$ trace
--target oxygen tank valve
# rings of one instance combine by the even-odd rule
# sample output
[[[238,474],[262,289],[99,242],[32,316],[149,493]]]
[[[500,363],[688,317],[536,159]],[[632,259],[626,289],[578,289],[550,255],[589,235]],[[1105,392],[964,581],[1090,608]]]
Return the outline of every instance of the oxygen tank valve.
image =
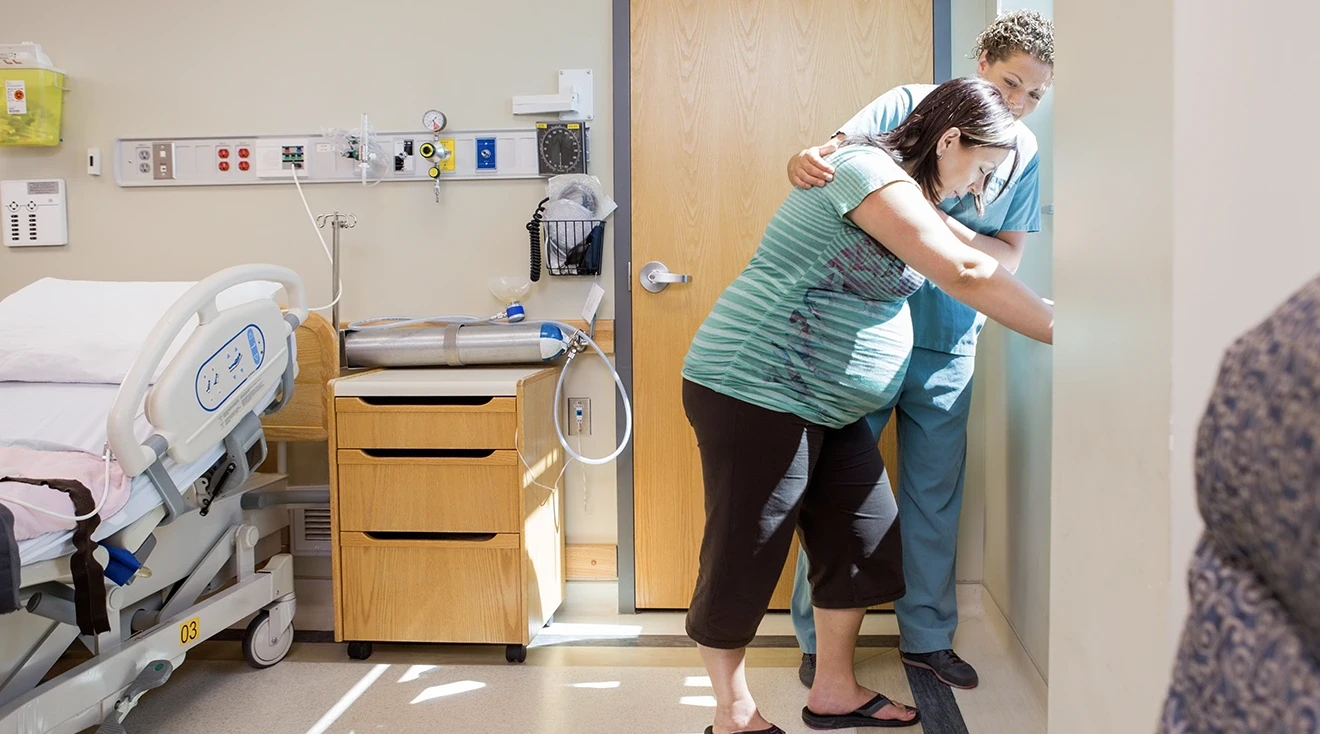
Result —
[[[577,331],[571,338],[567,344],[566,351],[569,362],[575,357],[589,349],[585,333],[581,331]]]

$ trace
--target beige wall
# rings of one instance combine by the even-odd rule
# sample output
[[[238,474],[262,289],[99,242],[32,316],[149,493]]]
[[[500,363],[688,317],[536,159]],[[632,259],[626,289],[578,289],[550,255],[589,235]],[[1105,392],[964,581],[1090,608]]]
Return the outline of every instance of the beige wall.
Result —
[[[70,76],[63,144],[55,149],[0,149],[0,178],[61,177],[68,181],[71,245],[54,250],[0,250],[0,295],[46,275],[75,278],[197,279],[228,265],[261,260],[291,267],[302,274],[317,305],[329,301],[329,267],[293,186],[127,190],[116,187],[108,160],[101,178],[88,177],[83,156],[89,146],[110,153],[116,137],[299,133],[357,126],[362,111],[382,130],[416,129],[426,108],[442,108],[453,130],[532,126],[534,119],[510,114],[513,95],[554,93],[559,68],[594,69],[596,118],[592,126],[592,171],[612,191],[611,13],[609,0],[557,0],[553,6],[516,0],[464,3],[405,1],[374,7],[356,2],[299,0],[198,3],[135,0],[125,3],[78,3],[76,18],[39,3],[9,3],[0,28],[4,42],[37,41]],[[346,211],[356,214],[360,226],[344,234],[342,319],[392,314],[494,313],[501,306],[485,290],[488,276],[526,273],[528,257],[526,223],[545,191],[542,181],[489,181],[445,184],[439,205],[429,184],[315,185],[306,190],[313,212]],[[582,474],[577,467],[569,470],[568,535],[570,542],[614,542],[616,531],[614,467],[589,467],[591,505],[583,511]],[[607,370],[585,359],[568,383],[571,394],[592,398],[596,426],[583,451],[600,457],[613,449],[614,398]],[[533,316],[579,319],[588,281],[546,277],[525,302]],[[601,282],[608,292],[599,315],[612,318],[612,259],[607,251]]]
[[[1225,348],[1276,308],[1295,289],[1320,274],[1320,248],[1297,215],[1313,211],[1320,154],[1313,143],[1293,136],[1315,118],[1313,62],[1314,29],[1320,26],[1320,4],[1268,0],[1250,9],[1225,0],[1205,0],[1195,6],[1177,5],[1175,17],[1175,129],[1179,130],[1173,157],[1179,183],[1174,196],[1176,227],[1174,262],[1173,407],[1173,502],[1171,554],[1171,644],[1176,644],[1187,609],[1185,569],[1203,525],[1195,504],[1193,461],[1195,434]],[[1248,102],[1225,114],[1224,97],[1249,88]]]
[[[1174,97],[1173,0],[1147,0],[1141,3],[1098,3],[1091,0],[1055,0],[1058,82],[1055,92],[1055,215],[1054,288],[1059,306],[1054,357],[1049,670],[1049,731],[1071,734],[1152,731],[1167,683],[1170,533],[1170,427],[1173,375]]]
[[[1039,671],[1048,680],[1049,634],[1049,589],[1053,349],[989,323],[978,351],[977,390],[986,411],[985,587],[1005,615]],[[1053,215],[1042,215],[1041,231],[1028,237],[1026,255],[1016,275],[1042,297],[1053,298]],[[1040,193],[1042,206],[1053,202],[1053,96],[1052,92],[1026,121],[1040,144]],[[1054,0],[1002,0],[1000,10],[1035,9],[1052,18]]]
[[[992,470],[987,464],[992,454],[990,444],[997,435],[988,431],[987,414],[995,413],[986,406],[987,396],[993,392],[982,388],[979,362],[973,388],[973,403],[969,417],[967,461],[963,505],[960,521],[956,577],[959,582],[983,582],[985,578],[986,514],[986,493]],[[976,37],[994,16],[997,0],[950,0],[951,73],[956,77],[976,74],[976,62],[969,57]]]

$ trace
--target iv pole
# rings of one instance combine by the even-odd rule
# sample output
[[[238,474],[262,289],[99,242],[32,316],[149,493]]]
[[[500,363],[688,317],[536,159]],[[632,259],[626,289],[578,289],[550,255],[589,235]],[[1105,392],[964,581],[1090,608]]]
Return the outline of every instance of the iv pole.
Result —
[[[331,257],[332,271],[331,293],[334,298],[331,316],[331,323],[340,346],[340,364],[344,364],[343,343],[340,332],[339,307],[339,298],[342,294],[340,284],[340,230],[354,228],[358,222],[353,214],[342,214],[336,211],[332,214],[319,216],[316,221],[318,228],[324,228],[328,222],[332,229],[332,253]]]

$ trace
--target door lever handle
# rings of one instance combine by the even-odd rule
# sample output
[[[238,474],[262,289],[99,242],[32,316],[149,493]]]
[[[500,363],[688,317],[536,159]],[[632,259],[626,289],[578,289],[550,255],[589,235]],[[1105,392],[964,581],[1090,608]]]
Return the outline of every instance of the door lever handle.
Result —
[[[684,283],[692,282],[691,275],[671,273],[663,263],[654,261],[642,266],[639,277],[642,286],[649,292],[656,293],[663,291],[669,284]]]

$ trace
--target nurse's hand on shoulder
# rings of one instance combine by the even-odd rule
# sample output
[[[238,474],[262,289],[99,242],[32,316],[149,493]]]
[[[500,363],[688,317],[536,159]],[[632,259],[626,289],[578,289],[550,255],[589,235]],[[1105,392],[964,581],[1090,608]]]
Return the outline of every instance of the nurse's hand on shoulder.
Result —
[[[837,150],[837,143],[834,139],[824,145],[805,149],[791,158],[788,165],[788,174],[790,182],[796,187],[807,189],[817,186],[823,186],[833,179],[834,168],[823,159]]]

